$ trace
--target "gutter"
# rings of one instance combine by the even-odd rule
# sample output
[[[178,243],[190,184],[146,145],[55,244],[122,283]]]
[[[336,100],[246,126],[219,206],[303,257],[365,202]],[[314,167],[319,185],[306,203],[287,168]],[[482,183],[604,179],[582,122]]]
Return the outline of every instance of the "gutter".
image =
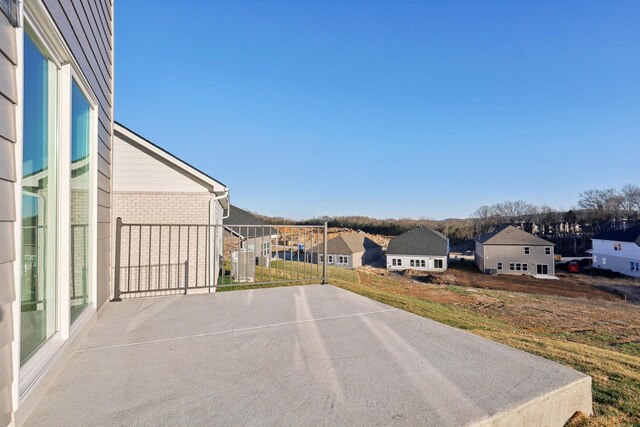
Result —
[[[225,187],[224,192],[223,194],[219,196],[215,196],[210,199],[210,212],[213,212],[214,207],[213,202],[223,200],[227,199],[227,204],[226,213],[223,213],[222,219],[225,219],[229,217],[230,213],[230,212],[229,189]],[[210,217],[211,219],[211,214]]]

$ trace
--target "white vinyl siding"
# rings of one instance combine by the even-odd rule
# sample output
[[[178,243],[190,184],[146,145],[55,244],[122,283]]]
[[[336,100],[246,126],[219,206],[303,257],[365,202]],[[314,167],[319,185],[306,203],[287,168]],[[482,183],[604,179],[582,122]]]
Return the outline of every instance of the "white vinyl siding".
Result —
[[[632,264],[635,268],[636,263],[640,263],[640,246],[633,242],[616,242],[605,240],[593,239],[593,253],[592,251],[593,266],[597,268],[604,269],[620,273],[632,277],[640,277],[640,271],[637,269],[632,269]]]
[[[114,161],[113,192],[165,192],[188,193],[208,192],[207,188],[165,163],[116,137],[114,141],[114,149],[113,153]]]
[[[447,257],[437,256],[400,255],[391,254],[387,254],[386,261],[387,269],[391,270],[400,271],[411,269],[421,271],[445,271],[447,268]]]

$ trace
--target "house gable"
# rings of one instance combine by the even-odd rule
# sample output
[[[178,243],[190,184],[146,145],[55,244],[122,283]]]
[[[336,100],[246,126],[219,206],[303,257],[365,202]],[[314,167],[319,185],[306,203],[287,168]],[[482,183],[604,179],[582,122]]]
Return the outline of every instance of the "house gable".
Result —
[[[178,192],[205,193],[210,192],[204,185],[188,176],[176,167],[172,167],[162,162],[157,158],[147,153],[116,136],[114,140],[113,159],[113,192]]]

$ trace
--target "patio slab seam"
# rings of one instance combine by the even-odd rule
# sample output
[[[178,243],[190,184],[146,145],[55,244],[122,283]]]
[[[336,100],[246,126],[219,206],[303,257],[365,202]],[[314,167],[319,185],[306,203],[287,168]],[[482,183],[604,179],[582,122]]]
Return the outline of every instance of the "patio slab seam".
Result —
[[[317,322],[340,319],[366,316],[396,311],[399,309],[393,308],[389,309],[335,316],[278,323],[250,327],[242,328],[237,328],[220,331],[190,335],[137,342],[135,343],[118,344],[79,350],[75,353],[85,353],[106,350],[131,347],[159,343],[209,337],[219,335],[224,335],[234,333],[252,331],[294,325]]]

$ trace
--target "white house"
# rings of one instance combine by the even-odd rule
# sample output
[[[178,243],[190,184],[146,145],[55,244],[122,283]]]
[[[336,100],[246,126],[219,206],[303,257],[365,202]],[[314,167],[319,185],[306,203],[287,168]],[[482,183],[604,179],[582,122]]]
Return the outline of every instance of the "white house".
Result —
[[[399,271],[410,269],[422,271],[444,271],[448,268],[449,242],[448,238],[441,233],[424,226],[420,225],[396,237],[389,242],[386,253],[386,262],[388,270]]]
[[[593,266],[598,268],[616,272],[633,277],[640,277],[640,226],[636,226],[624,230],[605,233],[592,238],[592,252]]]

